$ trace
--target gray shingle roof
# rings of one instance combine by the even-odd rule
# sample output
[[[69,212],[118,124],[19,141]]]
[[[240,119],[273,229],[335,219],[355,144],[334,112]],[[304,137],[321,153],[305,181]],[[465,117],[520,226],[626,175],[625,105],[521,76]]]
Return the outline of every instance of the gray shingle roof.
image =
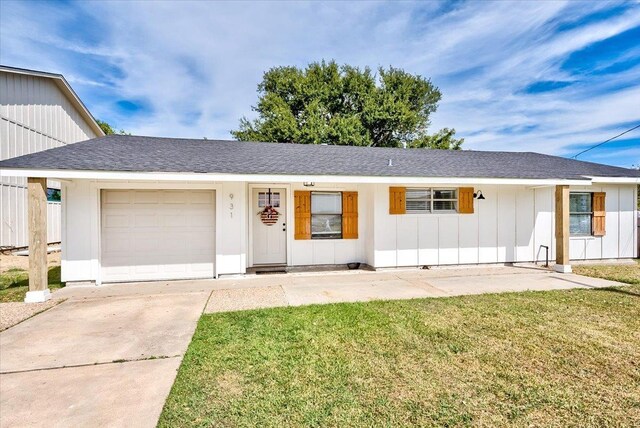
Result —
[[[251,174],[413,177],[515,178],[540,179],[578,179],[584,176],[617,177],[640,177],[639,171],[528,152],[496,152],[382,148],[266,143],[111,135],[7,160],[0,162],[0,168],[48,169],[149,172],[181,172]]]

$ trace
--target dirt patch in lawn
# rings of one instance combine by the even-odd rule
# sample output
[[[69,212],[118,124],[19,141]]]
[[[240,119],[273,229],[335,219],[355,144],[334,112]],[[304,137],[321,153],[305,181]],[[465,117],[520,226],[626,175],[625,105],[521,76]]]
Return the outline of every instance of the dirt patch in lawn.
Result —
[[[20,256],[4,254],[0,254],[0,273],[2,273],[12,269],[28,271],[29,267],[29,256]],[[47,254],[48,263],[48,267],[60,266],[61,260],[61,253],[58,251]]]

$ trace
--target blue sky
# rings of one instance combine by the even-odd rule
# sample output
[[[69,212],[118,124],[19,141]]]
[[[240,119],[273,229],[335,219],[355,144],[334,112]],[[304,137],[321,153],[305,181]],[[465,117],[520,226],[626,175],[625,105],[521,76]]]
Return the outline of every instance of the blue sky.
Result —
[[[325,58],[360,66],[394,66],[431,78],[444,94],[431,128],[454,127],[465,140],[465,149],[535,151],[568,157],[640,123],[640,2],[571,1],[349,2],[149,2],[31,2],[1,1],[0,6],[0,60],[1,64],[63,73],[95,116],[135,134],[189,137],[228,138],[242,116],[253,117],[251,106],[257,101],[256,88],[265,69],[282,65],[302,65]],[[640,164],[640,129],[585,154],[578,159],[624,166]]]

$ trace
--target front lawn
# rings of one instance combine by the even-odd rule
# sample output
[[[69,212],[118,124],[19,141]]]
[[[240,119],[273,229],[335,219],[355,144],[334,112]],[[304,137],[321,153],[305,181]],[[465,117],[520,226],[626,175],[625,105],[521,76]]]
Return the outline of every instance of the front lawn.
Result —
[[[203,315],[182,364],[159,421],[159,426],[249,426],[509,426],[640,426],[640,285],[614,289],[578,290],[515,293],[401,301],[338,304]]]
[[[606,279],[631,284],[640,284],[640,263],[636,260],[636,264],[613,264],[573,265],[572,268],[573,272],[582,275]]]
[[[0,273],[0,303],[9,302],[23,302],[28,288],[28,272],[22,269],[14,268],[7,271]],[[61,277],[60,266],[54,266],[49,268],[48,273],[48,278],[49,288],[52,290],[60,288],[64,286],[60,279]]]

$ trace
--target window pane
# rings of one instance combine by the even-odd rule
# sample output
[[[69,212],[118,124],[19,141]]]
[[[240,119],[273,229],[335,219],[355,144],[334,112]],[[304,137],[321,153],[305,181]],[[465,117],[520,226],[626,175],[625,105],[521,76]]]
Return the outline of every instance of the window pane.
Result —
[[[456,206],[457,202],[455,201],[434,201],[433,204],[433,210],[436,211],[456,211]]]
[[[407,199],[406,202],[406,210],[410,212],[418,211],[419,212],[426,212],[430,211],[429,201],[425,200],[411,200]]]
[[[269,192],[258,192],[258,207],[263,208],[269,205]],[[271,201],[270,206],[275,207],[280,207],[280,192],[271,192]]]
[[[577,212],[575,213],[584,212],[591,212],[591,193],[571,193],[570,196],[570,212]]]
[[[49,188],[47,188],[47,201],[52,202],[60,202],[61,200],[61,190],[57,189]]]
[[[434,189],[434,199],[457,199],[456,193],[456,189]]]
[[[575,235],[591,235],[591,214],[570,214],[570,234]]]
[[[337,238],[341,238],[342,226],[342,215],[312,215],[311,219],[312,227],[312,238],[324,239]]]
[[[342,196],[340,192],[328,193],[321,193],[315,192],[311,194],[311,210],[312,214],[342,214]]]
[[[278,192],[272,192],[271,197],[271,206],[274,207],[280,207],[280,193]]]
[[[406,200],[413,199],[428,199],[431,197],[431,193],[430,189],[407,189],[406,192]]]

